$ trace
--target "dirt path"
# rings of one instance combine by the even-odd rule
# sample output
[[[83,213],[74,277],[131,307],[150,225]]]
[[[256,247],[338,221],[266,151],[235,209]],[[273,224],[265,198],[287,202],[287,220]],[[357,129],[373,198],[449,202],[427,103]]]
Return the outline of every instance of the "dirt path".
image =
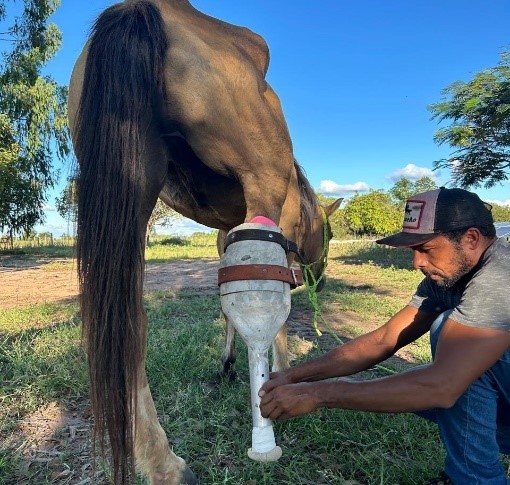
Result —
[[[61,301],[69,301],[75,299],[78,294],[77,274],[75,265],[69,261],[44,260],[28,261],[12,259],[0,260],[0,309],[7,309],[42,303],[53,303]],[[177,291],[186,288],[196,288],[207,289],[212,291],[217,288],[217,272],[219,265],[219,258],[211,258],[159,263],[149,263],[146,268],[145,289],[150,291],[171,289]]]

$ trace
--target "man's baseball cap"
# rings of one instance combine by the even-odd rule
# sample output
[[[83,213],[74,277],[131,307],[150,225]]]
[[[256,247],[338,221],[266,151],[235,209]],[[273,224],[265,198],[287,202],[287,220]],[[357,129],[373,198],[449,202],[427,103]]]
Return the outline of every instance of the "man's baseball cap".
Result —
[[[376,243],[399,247],[410,247],[424,243],[434,238],[439,234],[459,229],[467,229],[471,227],[480,227],[493,225],[492,206],[482,201],[476,194],[460,188],[453,188],[449,189],[442,187],[438,189],[414,195],[406,201],[402,232],[377,240]]]

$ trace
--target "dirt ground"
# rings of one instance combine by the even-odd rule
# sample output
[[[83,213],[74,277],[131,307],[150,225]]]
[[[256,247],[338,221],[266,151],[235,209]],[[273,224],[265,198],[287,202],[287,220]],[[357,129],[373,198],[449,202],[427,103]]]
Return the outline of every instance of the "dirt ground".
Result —
[[[34,304],[67,301],[77,298],[78,294],[78,289],[76,268],[70,263],[53,259],[43,259],[32,261],[6,258],[0,261],[0,309],[14,308]],[[220,261],[216,258],[193,260],[148,264],[146,268],[145,287],[148,291],[173,289],[178,290],[185,288],[199,288],[212,290],[217,288],[217,272]],[[59,269],[60,262],[63,269]]]

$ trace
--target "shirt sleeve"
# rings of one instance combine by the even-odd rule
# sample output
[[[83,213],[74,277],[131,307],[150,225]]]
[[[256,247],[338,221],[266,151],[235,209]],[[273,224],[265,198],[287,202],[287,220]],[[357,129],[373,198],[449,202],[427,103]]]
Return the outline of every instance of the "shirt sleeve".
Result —
[[[427,277],[425,277],[418,286],[416,291],[409,303],[410,306],[429,313],[441,313],[449,309],[444,303],[438,292],[441,290]]]
[[[496,264],[492,266],[482,268],[472,279],[467,285],[459,303],[453,310],[450,318],[458,322],[466,325],[484,328],[495,328],[510,331],[510,304],[508,292],[508,274],[500,269]]]

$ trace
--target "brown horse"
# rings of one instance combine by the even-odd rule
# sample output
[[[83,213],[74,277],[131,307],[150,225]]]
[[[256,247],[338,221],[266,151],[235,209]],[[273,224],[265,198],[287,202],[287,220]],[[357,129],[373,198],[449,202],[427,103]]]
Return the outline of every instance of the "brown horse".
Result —
[[[310,291],[321,291],[325,283],[326,279],[323,273],[328,251],[328,247],[332,234],[328,219],[333,212],[337,210],[343,199],[338,199],[326,207],[320,206],[313,190],[299,165],[295,161],[295,169],[297,174],[300,193],[300,222],[296,237],[296,242],[300,250],[297,260],[300,265],[307,283],[311,287]],[[272,371],[278,371],[289,367],[287,340],[287,325],[283,325],[277,335],[273,343],[273,356]],[[228,376],[234,376],[233,365],[235,361],[235,339],[236,331],[234,325],[224,316],[226,324],[225,346],[222,357],[223,367],[223,373]],[[222,257],[227,231],[219,230],[217,241],[218,254]],[[295,254],[290,254],[288,258],[289,264],[292,265]]]
[[[181,458],[173,454],[158,420],[145,372],[147,322],[142,299],[146,224],[159,196],[176,211],[204,225],[226,231],[261,214],[278,223],[287,239],[301,243],[302,263],[309,263],[313,275],[319,279],[323,265],[320,248],[329,241],[319,205],[303,191],[304,179],[293,158],[291,141],[277,96],[265,80],[269,59],[267,46],[262,38],[247,29],[230,25],[200,13],[185,0],[129,0],[109,7],[98,17],[90,37],[72,72],[69,97],[69,117],[75,152],[79,166],[78,191],[78,238],[77,249],[81,312],[89,366],[92,405],[96,434],[103,447],[107,433],[112,452],[115,484],[129,483],[135,461],[155,485],[198,483]],[[319,241],[319,252],[311,252],[311,240]]]

